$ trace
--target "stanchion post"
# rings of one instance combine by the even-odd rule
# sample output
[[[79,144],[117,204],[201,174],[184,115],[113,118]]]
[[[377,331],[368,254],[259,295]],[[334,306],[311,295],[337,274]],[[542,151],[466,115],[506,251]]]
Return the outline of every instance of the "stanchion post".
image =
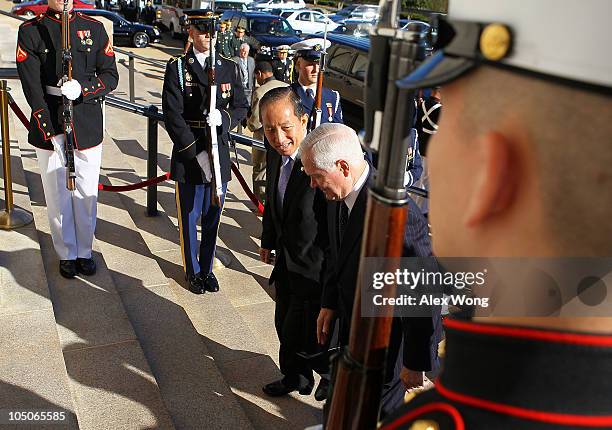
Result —
[[[0,106],[2,138],[3,169],[4,175],[5,201],[5,210],[0,213],[0,228],[5,229],[14,229],[28,224],[32,222],[33,218],[31,214],[20,208],[14,206],[13,200],[12,183],[11,163],[8,108],[8,101],[7,80],[0,80]]]
[[[148,117],[147,144],[147,178],[153,178],[157,176],[158,148],[158,121],[152,115]],[[148,185],[147,192],[147,216],[157,216],[157,184]],[[147,110],[152,114],[158,114],[158,109],[155,105],[150,105]]]
[[[134,57],[132,52],[130,50],[129,55],[129,68],[128,66],[129,72],[129,96],[130,102],[134,103],[135,101],[135,92],[134,71]]]

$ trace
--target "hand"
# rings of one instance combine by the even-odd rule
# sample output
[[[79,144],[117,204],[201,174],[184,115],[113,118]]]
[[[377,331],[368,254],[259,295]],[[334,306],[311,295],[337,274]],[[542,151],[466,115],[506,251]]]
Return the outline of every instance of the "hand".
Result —
[[[64,83],[61,87],[61,94],[70,100],[75,100],[80,97],[81,93],[81,86],[78,81],[73,79]]]
[[[212,179],[212,173],[210,164],[210,160],[206,151],[203,151],[196,155],[196,157],[197,161],[201,168],[204,173],[206,179],[209,183]]]
[[[416,371],[409,369],[403,366],[400,374],[400,378],[404,385],[407,391],[416,388],[422,387],[424,383],[424,375],[422,371]]]
[[[317,320],[317,340],[320,345],[325,345],[329,337],[331,328],[335,313],[335,311],[331,309],[327,308],[321,308]]]
[[[222,125],[222,118],[221,113],[218,109],[214,109],[216,110],[212,111],[207,115],[206,120],[208,125],[212,127],[214,126],[217,127]]]
[[[263,248],[259,249],[260,260],[265,263],[268,264],[273,264],[274,262],[274,255],[271,250]]]
[[[66,166],[66,155],[64,151],[64,146],[65,138],[63,134],[59,134],[61,135],[56,135],[52,137],[51,138],[51,142],[54,148],[54,150],[58,157],[60,161],[62,166]]]

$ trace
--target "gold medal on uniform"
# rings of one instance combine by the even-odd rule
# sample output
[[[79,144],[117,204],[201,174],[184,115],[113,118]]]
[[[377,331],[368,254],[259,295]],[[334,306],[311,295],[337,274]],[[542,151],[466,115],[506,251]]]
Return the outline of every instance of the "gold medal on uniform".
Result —
[[[86,44],[91,46],[92,44],[93,46],[93,40],[91,38],[87,38],[85,41]]]
[[[192,81],[192,77],[190,73],[189,72],[185,72],[185,79],[187,82],[191,82]]]

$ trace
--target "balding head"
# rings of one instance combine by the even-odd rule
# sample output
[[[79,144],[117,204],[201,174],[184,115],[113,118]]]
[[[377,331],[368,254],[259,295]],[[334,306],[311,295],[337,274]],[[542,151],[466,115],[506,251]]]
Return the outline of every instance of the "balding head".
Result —
[[[320,188],[329,200],[342,200],[348,195],[363,172],[366,164],[359,140],[354,130],[342,124],[334,123],[326,123],[321,125],[307,135],[300,148],[300,153],[306,174],[311,177],[311,186]]]

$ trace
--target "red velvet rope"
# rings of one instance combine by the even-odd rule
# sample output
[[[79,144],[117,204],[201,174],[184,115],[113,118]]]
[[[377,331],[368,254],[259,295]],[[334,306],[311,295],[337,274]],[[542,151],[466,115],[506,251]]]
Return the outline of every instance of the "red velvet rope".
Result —
[[[159,183],[169,179],[171,173],[164,173],[164,174],[155,178],[150,178],[144,181],[134,184],[119,186],[106,185],[102,184],[98,184],[98,189],[106,191],[115,192],[130,191]],[[250,189],[244,178],[234,163],[232,162],[231,166],[232,170],[239,181],[243,189],[257,209],[259,214],[262,215],[264,210],[263,206],[257,197]],[[25,127],[29,130],[30,124],[26,116],[16,103],[15,101],[11,99],[9,105]]]
[[[235,175],[240,183],[243,189],[252,202],[256,206],[259,215],[263,215],[264,207],[257,197],[250,189],[244,178],[238,169],[236,165],[232,161],[231,165],[232,171]]]
[[[106,191],[117,192],[130,191],[152,185],[157,184],[166,180],[170,178],[170,173],[164,173],[164,174],[155,178],[151,178],[141,182],[133,184],[120,186],[114,186],[110,185],[98,184],[98,190],[102,190]]]

